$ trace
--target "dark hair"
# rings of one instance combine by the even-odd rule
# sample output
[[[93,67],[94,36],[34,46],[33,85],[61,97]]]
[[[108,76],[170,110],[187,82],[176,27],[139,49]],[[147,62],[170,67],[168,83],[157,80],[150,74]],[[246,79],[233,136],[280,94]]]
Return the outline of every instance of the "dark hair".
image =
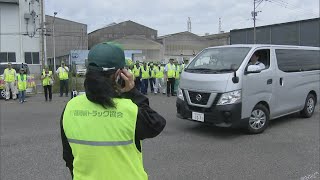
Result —
[[[86,95],[88,99],[89,100],[93,102],[101,105],[106,108],[109,107],[115,107],[115,105],[112,99],[112,98],[116,97],[117,93],[115,89],[115,84],[112,80],[112,75],[116,72],[104,72],[92,70],[88,70],[86,74],[84,84]]]

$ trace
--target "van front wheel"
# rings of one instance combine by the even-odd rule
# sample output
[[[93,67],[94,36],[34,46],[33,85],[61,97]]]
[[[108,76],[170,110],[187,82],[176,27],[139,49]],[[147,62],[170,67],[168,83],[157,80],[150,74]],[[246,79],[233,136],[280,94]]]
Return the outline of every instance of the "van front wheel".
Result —
[[[254,134],[262,133],[267,127],[269,122],[269,112],[267,108],[263,105],[261,104],[257,104],[252,111],[251,115],[249,119],[247,129],[249,133]]]
[[[309,118],[313,115],[315,109],[316,99],[314,95],[313,94],[309,94],[306,99],[305,105],[303,110],[301,112],[302,117]]]

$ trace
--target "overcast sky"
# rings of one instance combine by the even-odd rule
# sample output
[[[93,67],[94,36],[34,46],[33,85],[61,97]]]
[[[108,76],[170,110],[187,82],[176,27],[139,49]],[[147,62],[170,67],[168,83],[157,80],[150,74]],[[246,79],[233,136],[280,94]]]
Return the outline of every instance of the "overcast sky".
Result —
[[[84,23],[88,25],[88,32],[92,31],[114,22],[118,23],[127,20],[131,20],[149,27],[158,30],[158,36],[184,31],[187,31],[187,19],[191,16],[192,26],[192,32],[199,35],[204,35],[205,33],[216,34],[218,31],[220,17],[222,21],[222,30],[227,32],[233,29],[252,27],[253,23],[251,15],[253,8],[253,0],[160,0],[89,0],[45,0],[46,15],[53,15],[54,11],[58,12],[57,17],[79,22]],[[259,13],[257,19],[257,26],[307,19],[319,17],[319,8],[320,10],[319,0],[268,0],[261,3],[258,8]]]

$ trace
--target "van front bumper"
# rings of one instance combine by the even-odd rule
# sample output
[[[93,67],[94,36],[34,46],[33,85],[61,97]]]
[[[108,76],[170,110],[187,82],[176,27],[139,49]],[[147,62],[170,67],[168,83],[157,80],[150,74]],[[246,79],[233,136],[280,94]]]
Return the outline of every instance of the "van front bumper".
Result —
[[[245,120],[241,120],[241,114],[242,104],[241,102],[236,104],[224,105],[213,105],[209,108],[205,108],[194,106],[189,105],[188,103],[178,98],[177,99],[176,104],[178,117],[185,119],[192,120],[192,114],[193,112],[202,113],[204,114],[204,121],[203,123],[217,126],[226,127],[238,127],[242,126]]]

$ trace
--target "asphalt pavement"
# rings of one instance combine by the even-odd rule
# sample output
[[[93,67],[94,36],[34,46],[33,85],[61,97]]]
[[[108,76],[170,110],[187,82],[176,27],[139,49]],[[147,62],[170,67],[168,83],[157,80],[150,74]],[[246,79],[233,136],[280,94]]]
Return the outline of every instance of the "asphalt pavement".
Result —
[[[319,161],[319,137],[320,120],[319,104],[313,117],[309,119],[300,118],[298,114],[288,116],[272,121],[269,127],[263,134],[253,135],[248,135],[241,130],[211,127],[195,122],[180,119],[176,117],[175,98],[161,95],[149,95],[151,106],[167,119],[167,125],[162,134],[153,139],[145,140],[143,144],[144,158],[144,164],[150,180],[229,180],[233,179],[240,180],[270,180],[278,180],[295,179],[299,180],[320,179]],[[0,100],[1,126],[1,157],[0,180],[60,180],[71,179],[62,157],[59,122],[61,113],[69,98],[54,96],[53,102],[45,102],[42,94],[28,98],[26,104],[20,104],[16,101],[8,101]]]

